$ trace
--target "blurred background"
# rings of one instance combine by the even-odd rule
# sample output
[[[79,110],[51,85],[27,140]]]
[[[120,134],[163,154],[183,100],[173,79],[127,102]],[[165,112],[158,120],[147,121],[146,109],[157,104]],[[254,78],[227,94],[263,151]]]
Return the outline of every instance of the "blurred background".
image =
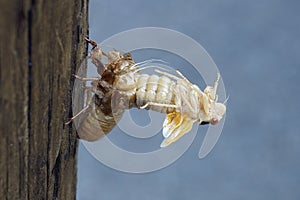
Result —
[[[221,73],[227,92],[231,96],[227,105],[226,120],[222,135],[212,152],[202,160],[198,159],[199,148],[204,136],[204,128],[200,128],[193,143],[183,156],[170,166],[155,172],[144,174],[130,174],[121,172],[108,168],[91,156],[81,143],[79,147],[77,199],[81,200],[98,199],[165,200],[198,199],[216,200],[235,199],[266,199],[279,200],[283,199],[296,200],[300,199],[300,144],[299,117],[300,105],[299,101],[300,67],[300,2],[295,0],[286,1],[282,0],[257,0],[249,1],[241,0],[213,1],[195,0],[183,1],[175,0],[171,1],[109,0],[90,0],[90,38],[100,42],[114,34],[133,28],[149,26],[165,27],[179,31],[193,38],[205,48],[217,65]],[[155,52],[136,52],[137,60],[143,60],[143,55],[155,54]],[[173,62],[185,67],[185,61],[173,57]],[[136,142],[132,143],[128,139],[127,144],[133,152]],[[185,75],[191,73],[192,68],[186,67]],[[145,113],[132,111],[133,115],[144,115]],[[200,80],[199,84],[203,90],[205,86]],[[147,119],[136,123],[146,123]],[[190,76],[193,82],[197,77]],[[170,58],[175,56],[165,54]],[[134,117],[139,120],[144,117]],[[113,134],[119,131],[115,129]]]

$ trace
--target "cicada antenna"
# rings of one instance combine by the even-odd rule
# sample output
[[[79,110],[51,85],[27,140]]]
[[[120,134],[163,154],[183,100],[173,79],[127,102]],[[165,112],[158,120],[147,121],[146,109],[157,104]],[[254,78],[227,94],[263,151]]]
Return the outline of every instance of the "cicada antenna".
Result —
[[[229,99],[230,95],[228,95],[228,96],[223,103],[223,104],[227,104],[227,103]]]

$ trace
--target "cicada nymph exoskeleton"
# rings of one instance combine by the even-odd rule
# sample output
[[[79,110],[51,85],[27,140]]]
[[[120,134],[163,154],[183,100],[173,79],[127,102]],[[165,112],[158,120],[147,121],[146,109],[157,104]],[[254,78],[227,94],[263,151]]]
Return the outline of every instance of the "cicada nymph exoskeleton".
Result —
[[[129,53],[123,53],[115,50],[108,52],[103,52],[96,42],[86,39],[93,47],[88,62],[94,66],[100,77],[88,78],[84,78],[77,74],[76,80],[84,82],[90,81],[91,85],[83,87],[86,91],[86,106],[74,116],[71,120],[78,118],[77,127],[78,134],[81,139],[90,141],[94,141],[99,139],[111,131],[121,118],[125,110],[136,107],[136,108],[152,110],[166,114],[166,118],[163,124],[163,135],[165,139],[161,142],[161,147],[165,147],[172,143],[191,130],[193,124],[196,122],[200,124],[217,124],[221,119],[225,113],[227,107],[222,103],[217,102],[218,97],[216,93],[220,77],[219,73],[213,86],[207,86],[205,90],[201,91],[199,87],[191,83],[181,72],[177,71],[175,75],[157,67],[155,70],[156,74],[150,74],[142,73],[142,70],[149,67],[155,67],[156,60],[149,60],[138,63],[135,62]]]

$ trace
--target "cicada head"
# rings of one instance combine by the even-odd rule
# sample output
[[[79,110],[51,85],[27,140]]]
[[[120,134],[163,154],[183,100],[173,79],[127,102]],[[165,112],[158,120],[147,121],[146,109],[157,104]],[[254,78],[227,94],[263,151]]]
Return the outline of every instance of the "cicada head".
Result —
[[[203,116],[200,117],[200,122],[211,123],[209,124],[215,125],[221,120],[224,115],[226,111],[226,107],[225,104],[217,102],[218,100],[218,96],[216,93],[218,85],[218,82],[220,78],[220,77],[219,73],[213,87],[211,86],[207,86],[203,94],[202,92],[201,102],[204,113]]]
[[[226,111],[226,107],[225,104],[217,102],[213,101],[215,100],[209,99],[205,94],[202,98],[202,105],[203,111],[200,116],[200,123],[205,124],[209,123],[213,125],[215,125],[221,120],[224,115]]]
[[[210,124],[215,125],[221,120],[224,115],[226,111],[226,106],[224,104],[216,102],[214,102],[214,106],[213,104],[210,114]]]

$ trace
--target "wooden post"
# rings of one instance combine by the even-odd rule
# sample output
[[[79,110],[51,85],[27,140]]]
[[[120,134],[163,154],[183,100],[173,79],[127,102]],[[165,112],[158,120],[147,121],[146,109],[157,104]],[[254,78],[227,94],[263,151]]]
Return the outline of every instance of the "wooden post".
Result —
[[[71,117],[72,91],[74,78],[71,74],[75,74],[80,62],[86,56],[87,45],[84,41],[84,37],[87,33],[87,0],[76,1],[70,0],[52,0],[46,1],[24,0],[0,1],[0,4],[0,122],[0,199],[76,199],[76,178],[77,146],[76,133],[72,126],[63,124]]]

